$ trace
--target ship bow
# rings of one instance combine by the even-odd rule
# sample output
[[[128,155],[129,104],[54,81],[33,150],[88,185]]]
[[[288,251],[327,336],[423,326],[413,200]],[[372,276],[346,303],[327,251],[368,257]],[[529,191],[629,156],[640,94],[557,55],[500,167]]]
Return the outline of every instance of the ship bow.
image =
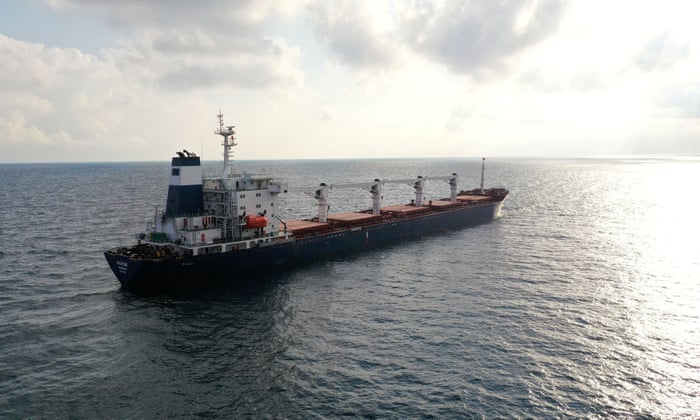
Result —
[[[123,288],[132,285],[141,267],[142,263],[143,262],[130,259],[128,256],[114,252],[112,249],[104,253],[106,259],[110,267],[120,282]]]

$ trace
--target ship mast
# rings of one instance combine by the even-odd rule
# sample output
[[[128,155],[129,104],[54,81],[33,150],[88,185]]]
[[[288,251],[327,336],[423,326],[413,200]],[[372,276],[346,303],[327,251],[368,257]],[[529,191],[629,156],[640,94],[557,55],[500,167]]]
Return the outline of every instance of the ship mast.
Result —
[[[224,149],[223,155],[224,159],[223,176],[226,178],[232,176],[233,170],[233,146],[236,146],[235,139],[235,132],[234,130],[235,126],[224,126],[223,115],[220,109],[218,116],[219,128],[214,133],[223,136],[223,141],[222,145]]]

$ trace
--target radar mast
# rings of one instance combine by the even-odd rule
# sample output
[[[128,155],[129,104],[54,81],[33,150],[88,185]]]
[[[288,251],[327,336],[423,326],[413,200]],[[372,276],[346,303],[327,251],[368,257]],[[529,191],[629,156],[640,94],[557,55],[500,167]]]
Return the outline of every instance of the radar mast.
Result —
[[[224,149],[223,155],[224,159],[223,178],[227,178],[233,176],[233,146],[236,146],[235,139],[235,132],[234,130],[235,126],[224,126],[223,115],[220,109],[218,116],[219,122],[219,126],[218,130],[215,130],[215,134],[221,135],[223,137],[223,141],[222,145]]]

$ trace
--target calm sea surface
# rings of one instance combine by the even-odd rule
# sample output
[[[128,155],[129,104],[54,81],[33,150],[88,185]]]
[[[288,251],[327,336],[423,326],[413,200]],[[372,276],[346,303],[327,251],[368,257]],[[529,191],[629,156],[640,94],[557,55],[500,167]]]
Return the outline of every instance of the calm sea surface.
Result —
[[[169,163],[0,165],[0,418],[52,417],[337,417],[346,415],[380,417],[594,417],[697,418],[700,414],[700,206],[700,158],[631,158],[592,160],[487,160],[487,183],[511,189],[501,218],[492,223],[283,271],[214,283],[202,288],[145,296],[122,291],[101,254],[107,247],[129,244],[166,199]],[[422,160],[252,161],[238,163],[241,170],[282,175],[292,185],[356,182],[460,173],[460,187],[478,185],[479,160]],[[332,212],[370,207],[369,193],[360,190],[332,190]],[[315,201],[306,196],[289,194],[281,204],[287,218],[314,215]],[[386,185],[385,204],[407,203],[413,192],[407,185]],[[447,182],[429,182],[428,198],[449,196]]]

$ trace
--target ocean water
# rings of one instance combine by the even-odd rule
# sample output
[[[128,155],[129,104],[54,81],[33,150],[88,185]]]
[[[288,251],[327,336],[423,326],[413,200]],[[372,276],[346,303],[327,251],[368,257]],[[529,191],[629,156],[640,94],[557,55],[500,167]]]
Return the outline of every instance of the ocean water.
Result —
[[[697,418],[700,414],[700,201],[695,186],[700,176],[700,158],[633,158],[538,160],[488,159],[486,184],[506,186],[511,192],[501,218],[491,223],[301,267],[209,284],[201,288],[143,295],[121,290],[101,253],[114,245],[128,245],[166,198],[169,163],[0,164],[0,418],[306,417],[567,417]],[[369,160],[240,162],[241,169],[282,175],[293,185],[358,182],[381,178],[460,174],[460,187],[477,186],[480,160]],[[331,212],[370,207],[369,194],[360,190],[333,190]],[[313,216],[315,203],[309,196],[289,194],[281,204],[286,217]],[[385,204],[407,203],[413,191],[406,185],[387,185]],[[428,183],[429,198],[449,195],[446,182]]]

